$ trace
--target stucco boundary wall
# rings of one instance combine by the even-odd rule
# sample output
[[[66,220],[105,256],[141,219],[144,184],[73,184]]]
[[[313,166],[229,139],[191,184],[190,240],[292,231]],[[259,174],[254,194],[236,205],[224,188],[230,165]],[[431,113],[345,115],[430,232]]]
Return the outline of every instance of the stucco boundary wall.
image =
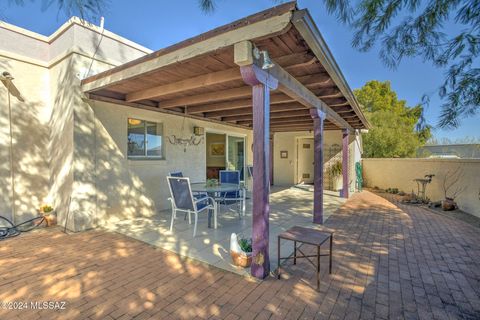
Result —
[[[368,187],[378,187],[383,189],[390,188],[397,188],[409,194],[412,190],[417,191],[417,185],[414,179],[418,178],[422,178],[427,174],[434,174],[432,182],[427,185],[426,192],[427,196],[433,201],[441,200],[444,198],[443,183],[445,176],[460,167],[462,173],[458,185],[466,189],[455,199],[460,209],[475,216],[480,217],[480,159],[440,159],[398,158],[362,159],[363,167],[364,185]]]

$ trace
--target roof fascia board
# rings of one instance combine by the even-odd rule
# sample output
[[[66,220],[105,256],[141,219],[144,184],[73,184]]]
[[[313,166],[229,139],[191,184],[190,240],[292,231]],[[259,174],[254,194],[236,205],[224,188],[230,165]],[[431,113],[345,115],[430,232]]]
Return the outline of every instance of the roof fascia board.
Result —
[[[82,89],[86,92],[91,92],[119,82],[128,79],[150,72],[154,71],[174,63],[183,62],[195,57],[213,52],[228,47],[245,40],[252,40],[286,32],[289,28],[293,12],[289,11],[286,13],[263,20],[228,31],[203,41],[197,42],[179,49],[140,63],[134,64],[127,68],[98,79],[90,82],[83,80]]]
[[[333,79],[334,83],[338,86],[340,90],[352,107],[367,129],[371,127],[360,108],[357,100],[353,94],[351,89],[346,81],[331,52],[308,11],[309,10],[303,9],[295,12],[292,18],[292,22],[295,27],[302,36],[315,55]]]

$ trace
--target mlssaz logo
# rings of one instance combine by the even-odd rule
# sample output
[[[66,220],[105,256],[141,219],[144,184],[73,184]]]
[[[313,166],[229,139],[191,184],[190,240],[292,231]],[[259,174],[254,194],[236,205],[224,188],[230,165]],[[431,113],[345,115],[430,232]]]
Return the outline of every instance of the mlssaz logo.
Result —
[[[33,300],[30,304],[30,309],[43,310],[65,310],[66,308],[66,302],[64,301],[37,301],[33,302]]]

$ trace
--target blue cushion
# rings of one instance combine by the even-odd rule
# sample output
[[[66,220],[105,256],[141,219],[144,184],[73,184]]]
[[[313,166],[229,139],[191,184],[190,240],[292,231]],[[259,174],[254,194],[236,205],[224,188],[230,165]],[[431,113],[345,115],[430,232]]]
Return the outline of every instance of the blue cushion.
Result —
[[[224,197],[228,199],[229,198],[240,198],[240,193],[237,191],[232,191],[230,192],[225,192],[223,195]]]
[[[238,171],[233,171],[221,170],[219,174],[220,174],[220,183],[228,183],[239,184],[240,182],[240,172]]]
[[[180,171],[176,172],[170,172],[170,176],[175,177],[183,177],[183,173]]]
[[[202,196],[204,197],[197,198],[195,199],[199,202],[196,202],[197,211],[200,211],[209,205],[209,198]],[[201,201],[198,201],[199,200]]]

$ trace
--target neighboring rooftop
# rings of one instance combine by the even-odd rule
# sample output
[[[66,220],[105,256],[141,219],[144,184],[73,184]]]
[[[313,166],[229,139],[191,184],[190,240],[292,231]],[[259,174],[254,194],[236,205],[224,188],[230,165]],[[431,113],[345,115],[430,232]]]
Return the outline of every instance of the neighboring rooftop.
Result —
[[[428,145],[421,147],[417,150],[417,156],[420,157],[445,158],[452,158],[475,159],[480,159],[480,144],[446,144],[444,145]]]

